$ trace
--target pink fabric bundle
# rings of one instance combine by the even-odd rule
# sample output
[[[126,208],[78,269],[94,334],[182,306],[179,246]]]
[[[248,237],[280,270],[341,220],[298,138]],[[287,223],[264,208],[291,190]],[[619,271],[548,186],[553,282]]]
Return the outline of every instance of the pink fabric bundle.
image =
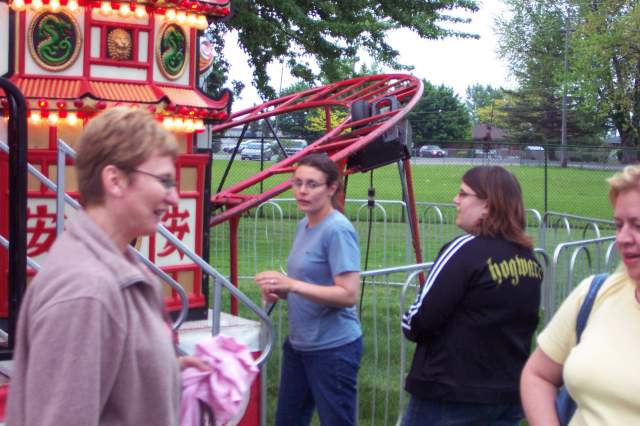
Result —
[[[192,367],[187,368],[182,371],[182,388],[180,426],[198,426],[200,418],[199,400],[211,407],[216,419],[216,424],[221,425],[226,423],[234,417],[242,407],[245,396],[249,391],[251,384],[259,371],[246,345],[239,343],[232,337],[218,335],[206,339],[202,342],[196,344],[195,355],[208,362],[211,366],[211,371],[204,372]]]

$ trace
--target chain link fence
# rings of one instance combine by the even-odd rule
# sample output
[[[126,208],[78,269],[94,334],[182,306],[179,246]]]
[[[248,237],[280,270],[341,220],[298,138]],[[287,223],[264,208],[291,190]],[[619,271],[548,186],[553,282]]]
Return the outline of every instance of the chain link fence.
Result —
[[[518,145],[491,143],[456,142],[452,143],[433,143],[414,149],[411,161],[415,197],[418,202],[451,203],[459,185],[461,177],[469,168],[479,165],[501,165],[513,172],[519,180],[523,189],[526,207],[542,212],[553,211],[594,218],[611,219],[612,210],[608,202],[606,178],[624,167],[623,158],[638,158],[640,150],[624,150],[615,146],[568,146],[564,148],[557,145]],[[356,173],[346,179],[347,197],[353,199],[367,199],[370,187],[374,187],[376,200],[403,200],[398,165],[392,164],[366,173]],[[213,179],[213,191],[243,180],[273,165],[277,160],[275,156],[254,160],[241,160],[239,154],[229,167],[229,161],[233,153],[221,151],[214,154]],[[250,190],[255,193],[260,192],[288,177],[279,176],[260,183]],[[292,198],[291,192],[283,193],[282,198]],[[567,160],[565,167],[561,160],[563,151]],[[224,175],[225,179],[224,185],[219,185]],[[264,144],[273,144],[265,139]]]

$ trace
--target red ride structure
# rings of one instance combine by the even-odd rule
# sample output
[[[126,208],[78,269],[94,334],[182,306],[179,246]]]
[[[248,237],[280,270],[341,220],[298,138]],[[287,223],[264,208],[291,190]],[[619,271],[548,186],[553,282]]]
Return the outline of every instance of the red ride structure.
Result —
[[[327,133],[301,151],[275,164],[252,177],[217,192],[211,199],[213,212],[209,222],[212,227],[229,221],[230,231],[230,278],[232,283],[238,283],[237,250],[238,227],[241,214],[290,189],[291,185],[289,178],[298,160],[308,154],[325,152],[336,163],[345,176],[358,172],[363,172],[397,161],[401,162],[402,181],[412,235],[413,246],[417,264],[422,262],[408,145],[409,127],[406,116],[419,100],[423,91],[422,81],[412,76],[401,74],[386,74],[361,77],[339,82],[293,94],[232,114],[230,120],[212,127],[213,133],[220,133],[230,128],[244,125],[246,130],[249,123],[292,112],[315,108],[324,108]],[[331,128],[331,113],[333,109],[351,110],[351,114],[338,126]],[[254,188],[265,180],[277,176],[281,176],[281,182],[256,195]],[[237,310],[237,303],[232,299],[231,312],[235,314]],[[225,177],[235,156],[234,152],[225,172]]]

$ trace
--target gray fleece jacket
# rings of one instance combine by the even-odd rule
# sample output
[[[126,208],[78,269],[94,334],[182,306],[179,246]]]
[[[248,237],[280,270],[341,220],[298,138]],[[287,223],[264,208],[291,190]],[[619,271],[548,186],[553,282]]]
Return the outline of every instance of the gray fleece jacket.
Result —
[[[110,238],[81,210],[69,223],[67,229],[56,241],[28,290],[21,306],[18,324],[16,348],[7,411],[7,426],[89,426],[94,425],[163,426],[177,426],[179,415],[180,378],[170,330],[163,318],[162,292],[157,281],[143,265],[118,251]]]

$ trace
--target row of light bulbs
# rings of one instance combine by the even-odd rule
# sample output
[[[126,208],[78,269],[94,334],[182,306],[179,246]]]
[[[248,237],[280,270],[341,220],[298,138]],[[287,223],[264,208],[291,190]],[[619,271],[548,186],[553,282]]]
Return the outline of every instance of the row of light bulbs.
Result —
[[[42,9],[47,8],[54,12],[58,11],[62,6],[59,0],[50,0],[46,6],[42,0],[32,0],[29,5],[33,11],[39,11]],[[14,11],[21,11],[25,10],[27,6],[24,0],[13,0],[11,7]],[[75,12],[79,10],[79,5],[77,0],[69,0],[65,7],[72,12]]]
[[[193,13],[187,13],[184,11],[177,11],[174,9],[167,9],[164,15],[164,19],[165,19],[167,23],[176,23],[181,25],[185,24],[197,29],[202,30],[206,29],[209,25],[205,15]]]
[[[39,110],[32,110],[29,115],[29,122],[34,125],[42,124],[46,123],[52,126],[55,126],[62,122],[72,126],[79,125],[83,120],[78,117],[77,113],[73,112],[67,112],[63,117],[56,112],[50,112],[44,116]],[[204,130],[204,123],[202,119],[193,119],[177,117],[175,118],[169,117],[165,117],[162,122],[164,127],[171,131],[191,133],[192,132],[200,132]]]
[[[110,1],[104,1],[100,3],[100,8],[93,8],[103,15],[108,16],[117,14],[123,17],[135,16],[135,18],[140,19],[144,18],[148,16],[145,6],[141,5],[137,5],[133,10],[128,3],[122,3],[117,10],[113,8]]]
[[[196,29],[203,30],[208,27],[208,22],[206,16],[202,14],[190,13],[181,10],[171,9],[167,9],[164,14],[164,18],[167,23],[176,23],[182,25],[187,25]],[[113,8],[110,1],[102,1],[99,7],[93,9],[106,16],[117,14],[122,17],[134,17],[141,20],[149,15],[144,5],[138,5],[133,8],[127,3],[122,3],[118,9]],[[42,0],[32,0],[29,5],[33,11],[38,11],[47,8],[53,12],[58,11],[62,6],[59,0],[50,0],[46,6]],[[26,9],[27,5],[24,0],[13,0],[11,6],[14,11],[22,11]],[[69,11],[74,12],[79,11],[79,5],[77,0],[69,0],[65,6]],[[158,17],[163,17],[159,13]]]
[[[204,130],[204,123],[202,119],[195,119],[176,117],[175,118],[169,117],[165,117],[162,123],[164,127],[168,130],[179,132],[200,132]]]
[[[49,125],[54,126],[58,124],[63,121],[72,126],[79,125],[82,121],[75,112],[67,112],[65,116],[61,117],[58,113],[54,112],[49,112],[47,116],[44,118],[40,111],[34,110],[30,112],[29,119],[30,123],[35,125],[40,124],[46,121]]]

